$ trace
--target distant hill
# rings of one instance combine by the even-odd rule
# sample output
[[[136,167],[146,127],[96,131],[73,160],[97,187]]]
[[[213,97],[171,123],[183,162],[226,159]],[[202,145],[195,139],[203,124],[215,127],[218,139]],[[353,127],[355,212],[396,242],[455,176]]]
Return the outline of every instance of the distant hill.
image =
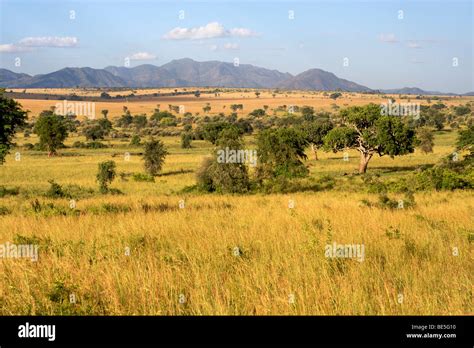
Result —
[[[172,60],[172,61],[161,66],[146,64],[130,68],[126,67],[109,66],[103,69],[95,69],[87,67],[79,68],[66,68],[47,74],[31,76],[26,74],[19,74],[6,69],[0,69],[0,87],[13,88],[60,88],[83,87],[125,87],[130,88],[173,87],[213,87],[276,88],[290,90],[312,90],[333,91],[338,90],[354,92],[379,92],[362,85],[338,77],[334,74],[320,69],[311,69],[294,76],[290,74],[246,64],[236,66],[232,63],[216,61],[198,62],[188,58]],[[380,93],[395,94],[432,95],[456,95],[451,93],[446,93],[426,91],[415,87],[406,87],[399,89],[391,89],[381,90]],[[464,95],[474,95],[471,92]]]
[[[152,65],[141,65],[133,68],[117,67],[107,67],[106,70],[126,81],[128,86],[135,87],[182,87],[186,86],[207,87],[238,87],[261,88],[271,88],[293,75],[286,73],[282,73],[278,71],[261,68],[246,64],[235,66],[231,63],[215,61],[198,62],[188,58],[184,59],[174,60],[160,67]]]
[[[286,80],[279,84],[277,88],[292,90],[323,90],[328,91],[339,90],[357,92],[371,91],[371,89],[353,82],[339,78],[332,73],[319,69],[310,69]]]
[[[416,87],[405,87],[403,88],[397,89],[393,89],[379,90],[383,93],[388,94],[399,94],[418,95],[457,95],[453,93],[444,93],[437,91],[426,91]]]
[[[0,86],[2,86],[14,81],[17,80],[25,78],[29,78],[32,76],[25,74],[12,72],[12,71],[5,69],[0,69]]]
[[[94,69],[86,67],[87,68],[65,68],[58,71],[47,74],[30,77],[23,77],[16,80],[9,81],[5,83],[5,86],[11,88],[67,88],[79,86],[80,87],[120,87],[126,85],[126,82],[120,78],[115,76],[109,72],[102,69]]]

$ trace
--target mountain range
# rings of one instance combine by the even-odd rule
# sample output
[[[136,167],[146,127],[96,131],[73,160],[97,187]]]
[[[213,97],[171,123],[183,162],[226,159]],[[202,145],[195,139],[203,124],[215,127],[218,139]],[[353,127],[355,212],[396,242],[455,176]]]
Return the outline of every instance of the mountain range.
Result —
[[[188,58],[174,60],[161,66],[146,64],[133,67],[125,67],[109,66],[103,69],[95,69],[87,67],[79,68],[72,68],[68,67],[51,73],[32,76],[26,74],[16,73],[6,69],[0,69],[0,86],[7,88],[61,88],[84,87],[106,87],[110,88],[119,87],[141,88],[162,87],[223,87],[236,88],[240,87],[253,88],[276,88],[284,90],[313,90],[332,91],[337,90],[355,92],[370,92],[374,90],[362,85],[338,77],[332,73],[319,69],[311,69],[294,76],[290,74],[246,64],[236,66],[232,63],[216,61],[198,62]],[[375,90],[383,93],[429,95],[442,94],[447,93],[425,91],[414,87],[410,88],[406,87],[401,89],[383,90]]]

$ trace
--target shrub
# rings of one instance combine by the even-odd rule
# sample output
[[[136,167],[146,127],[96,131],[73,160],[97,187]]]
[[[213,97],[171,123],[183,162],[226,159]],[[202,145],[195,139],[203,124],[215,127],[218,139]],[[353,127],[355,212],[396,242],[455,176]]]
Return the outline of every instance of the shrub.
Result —
[[[151,141],[146,143],[145,146],[144,158],[145,162],[145,169],[148,174],[155,176],[160,172],[164,163],[165,158],[168,153],[164,145],[160,140],[156,140],[152,139]]]
[[[139,136],[136,134],[134,135],[133,135],[130,142],[130,146],[139,146],[141,144],[141,140]]]
[[[7,215],[11,213],[11,212],[8,208],[4,206],[0,206],[0,216],[5,215]]]
[[[214,151],[212,159],[205,159],[197,177],[198,179],[198,186],[202,189],[209,192],[230,193],[244,193],[250,190],[250,182],[246,165],[243,163],[223,163],[218,160],[218,150]],[[242,149],[243,143],[239,129],[233,125],[219,132],[219,137],[216,141],[217,145],[220,150],[227,148],[238,151]]]
[[[19,187],[8,188],[2,185],[0,187],[0,198],[3,197],[10,195],[18,195],[20,190]]]
[[[181,148],[186,149],[191,148],[192,134],[188,132],[185,132],[181,134]]]
[[[218,163],[216,158],[205,158],[201,167],[197,173],[197,182],[198,188],[206,192],[229,193],[244,193],[249,191],[250,183],[247,170],[244,164],[234,163]]]
[[[133,180],[139,182],[153,182],[155,181],[153,176],[149,175],[145,173],[134,173],[132,176]]]
[[[303,133],[298,130],[290,128],[284,128],[276,130],[266,130],[260,133],[257,140],[258,165],[257,170],[257,177],[261,180],[279,176],[284,176],[289,178],[296,177],[303,177],[308,174],[308,170],[301,160],[306,159],[305,148],[307,145],[307,141]]]
[[[57,184],[54,180],[49,180],[48,182],[50,183],[50,187],[46,193],[45,196],[49,198],[61,198],[65,197],[65,194],[61,186],[62,185]]]
[[[99,170],[96,178],[99,183],[100,192],[102,193],[106,193],[109,191],[108,186],[114,179],[116,175],[116,165],[114,161],[107,161],[99,163]]]

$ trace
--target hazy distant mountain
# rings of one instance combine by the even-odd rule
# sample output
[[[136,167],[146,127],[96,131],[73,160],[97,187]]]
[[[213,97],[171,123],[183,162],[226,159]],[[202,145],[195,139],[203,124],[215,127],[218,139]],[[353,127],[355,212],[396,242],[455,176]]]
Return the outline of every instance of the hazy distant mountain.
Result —
[[[367,92],[374,91],[369,88],[338,77],[332,73],[319,69],[311,69],[294,76],[290,74],[242,63],[238,66],[228,62],[212,61],[199,62],[186,58],[172,61],[161,66],[146,64],[131,68],[123,67],[109,66],[104,69],[80,68],[66,68],[47,74],[31,76],[24,74],[20,74],[4,69],[0,69],[0,86],[10,88],[52,88],[89,87],[128,87],[132,88],[161,87],[233,87],[294,89],[305,90],[339,90],[357,92]],[[416,87],[395,89],[380,90],[381,93],[396,94],[434,95],[439,94],[449,95],[450,93],[424,91]]]
[[[470,92],[468,92],[463,94],[463,96],[474,96],[474,91]]]
[[[106,70],[126,81],[128,86],[133,87],[179,87],[190,86],[203,87],[207,86],[212,87],[230,87],[271,88],[293,75],[286,73],[282,73],[278,71],[261,68],[246,64],[235,66],[231,63],[215,61],[198,62],[188,58],[183,59],[174,60],[160,67],[152,65],[141,65],[133,68],[117,67],[107,67]]]
[[[293,76],[287,73],[283,73],[276,70],[271,70],[247,64],[241,64],[237,66],[231,63],[215,61],[199,62],[187,58],[172,61],[160,67],[169,72],[174,76],[181,80],[188,81],[188,86],[205,86],[228,87],[237,87],[272,88],[281,82]]]
[[[147,64],[131,68],[110,66],[105,68],[105,70],[120,78],[126,82],[126,86],[135,87],[158,87],[181,86],[188,86],[187,81],[183,81],[178,79],[167,71],[154,65]]]
[[[0,86],[2,86],[10,82],[24,78],[30,78],[31,76],[26,74],[20,73],[16,73],[6,69],[0,69]]]
[[[456,95],[453,93],[444,93],[437,91],[426,91],[416,87],[406,87],[398,89],[393,89],[379,90],[383,93],[390,94],[400,94],[419,95]]]
[[[369,91],[372,89],[344,79],[339,78],[332,73],[319,69],[311,69],[285,80],[277,86],[282,89],[295,90],[337,90],[339,89],[345,91]]]
[[[120,87],[126,85],[126,82],[120,78],[115,76],[109,72],[102,69],[94,69],[85,67],[87,68],[65,68],[58,71],[42,75],[37,75],[33,77],[24,77],[14,81],[9,81],[4,84],[10,88],[52,88],[85,87]]]

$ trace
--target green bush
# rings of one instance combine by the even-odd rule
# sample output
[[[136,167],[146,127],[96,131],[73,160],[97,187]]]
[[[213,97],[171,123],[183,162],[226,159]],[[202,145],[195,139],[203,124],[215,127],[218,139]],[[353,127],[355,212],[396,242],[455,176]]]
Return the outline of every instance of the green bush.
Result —
[[[135,181],[140,182],[153,182],[155,181],[153,176],[149,175],[145,173],[135,173],[132,175],[132,179]]]
[[[20,191],[19,187],[8,188],[2,185],[0,187],[0,199],[1,197],[18,195]]]
[[[48,182],[50,183],[50,187],[46,193],[45,196],[49,198],[61,198],[65,197],[65,194],[63,190],[61,185],[57,184],[54,180],[49,180]]]
[[[116,165],[114,161],[107,161],[99,163],[99,169],[98,173],[96,177],[99,184],[100,192],[102,193],[106,193],[109,191],[108,186],[114,179],[116,175]]]

